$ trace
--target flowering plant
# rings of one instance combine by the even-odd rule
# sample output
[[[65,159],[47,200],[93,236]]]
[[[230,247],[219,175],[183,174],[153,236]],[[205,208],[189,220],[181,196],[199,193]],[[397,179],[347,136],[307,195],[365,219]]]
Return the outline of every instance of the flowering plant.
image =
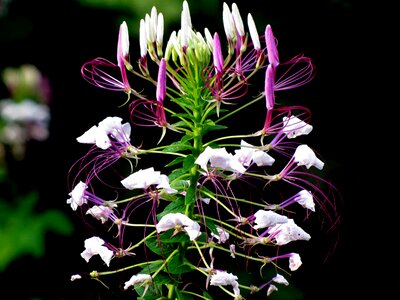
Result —
[[[17,67],[8,66],[1,71],[1,78],[7,90],[7,96],[0,95],[0,229],[0,240],[1,244],[0,259],[0,273],[8,271],[14,263],[26,256],[30,256],[39,259],[46,255],[46,234],[51,232],[61,235],[72,235],[73,228],[72,224],[65,214],[57,209],[47,208],[44,212],[38,209],[42,204],[39,189],[27,183],[27,179],[32,183],[32,177],[37,176],[38,171],[30,162],[29,153],[35,153],[34,142],[39,147],[48,140],[49,136],[51,92],[51,87],[47,78],[34,64],[23,64]]]
[[[72,275],[71,281],[86,277],[98,280],[107,286],[107,276],[124,273],[122,291],[137,293],[141,299],[212,299],[221,293],[240,300],[264,289],[268,296],[282,285],[289,285],[287,276],[302,265],[301,254],[286,245],[310,241],[311,235],[297,224],[317,212],[333,226],[339,219],[335,204],[338,194],[334,186],[322,176],[323,162],[308,144],[297,142],[295,138],[309,134],[312,130],[310,111],[305,106],[280,104],[275,98],[276,93],[301,86],[309,82],[315,75],[312,59],[300,54],[285,62],[280,61],[276,40],[270,25],[265,26],[264,35],[260,37],[251,13],[247,17],[247,33],[237,5],[223,4],[223,23],[228,46],[222,48],[220,35],[204,28],[204,35],[193,28],[188,3],[183,1],[180,30],[173,31],[164,50],[163,46],[164,30],[163,15],[154,7],[140,22],[140,56],[136,70],[130,61],[128,25],[123,21],[118,31],[117,64],[103,58],[96,58],[84,64],[81,69],[84,79],[97,87],[126,93],[130,120],[124,121],[121,117],[108,116],[78,137],[77,142],[92,145],[89,151],[71,167],[68,203],[74,211],[81,210],[97,232],[85,241],[81,257],[88,262],[97,254],[103,260],[106,270]],[[247,123],[256,126],[251,132],[225,133],[236,126],[234,117],[252,106],[265,100],[265,118],[258,128],[257,119]],[[131,144],[131,126],[160,128],[161,133],[152,146]],[[131,86],[131,75],[148,82],[155,87],[154,99]],[[251,83],[260,72],[263,77],[263,92],[251,96]],[[160,172],[153,157],[149,166],[142,161],[151,156],[170,157]],[[242,271],[249,266],[259,269],[259,276],[253,277]],[[108,199],[107,189],[117,193]],[[272,265],[271,271],[266,271],[265,265]]]

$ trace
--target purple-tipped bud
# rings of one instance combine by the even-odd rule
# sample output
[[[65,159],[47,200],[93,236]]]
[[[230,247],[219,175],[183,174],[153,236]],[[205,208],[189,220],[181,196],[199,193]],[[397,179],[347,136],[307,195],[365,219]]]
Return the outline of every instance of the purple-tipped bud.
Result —
[[[213,45],[213,55],[214,65],[216,68],[218,73],[222,73],[223,71],[223,67],[224,63],[223,58],[221,47],[221,45],[218,33],[216,33],[214,34]]]
[[[266,71],[264,91],[266,100],[266,106],[268,110],[272,109],[273,108],[275,104],[274,89],[274,81],[275,73],[274,69],[271,64],[269,64]]]
[[[269,63],[275,68],[279,65],[279,56],[276,43],[276,40],[273,34],[272,29],[270,25],[267,25],[265,31],[265,39],[267,50]]]
[[[158,103],[162,104],[166,96],[166,62],[165,58],[162,58],[160,62],[158,76],[157,88],[156,93],[156,98],[158,102]]]

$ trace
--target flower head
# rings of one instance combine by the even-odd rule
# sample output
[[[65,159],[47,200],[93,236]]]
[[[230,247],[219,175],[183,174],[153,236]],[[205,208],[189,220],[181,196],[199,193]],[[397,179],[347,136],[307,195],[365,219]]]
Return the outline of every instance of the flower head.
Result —
[[[85,196],[85,192],[87,188],[87,186],[84,182],[80,181],[69,194],[70,198],[68,199],[67,200],[67,204],[70,204],[73,210],[77,210],[78,207],[83,205],[83,204],[87,203],[87,197]]]
[[[274,226],[278,224],[282,224],[286,223],[288,220],[287,216],[281,215],[272,211],[258,210],[254,215],[255,219],[253,222],[257,224],[253,228],[258,229],[270,227]]]
[[[195,240],[201,234],[200,229],[200,225],[185,215],[181,213],[170,213],[163,216],[159,221],[156,226],[157,232],[161,232],[166,231],[170,229],[174,229],[174,235],[182,231],[186,232],[189,236],[190,240]]]
[[[150,281],[150,284],[152,279],[151,275],[147,274],[136,274],[138,275],[133,275],[129,280],[125,282],[124,286],[124,290],[127,290],[128,288],[137,284],[144,284],[147,286],[148,286]]]
[[[210,163],[210,167],[215,168],[220,168],[224,170],[236,172],[240,173],[244,173],[246,170],[236,157],[229,153],[227,151],[225,148],[214,149],[210,147],[206,147],[206,148],[198,157],[195,162],[195,163],[200,165],[203,170],[207,172],[208,170],[208,163]]]
[[[277,245],[281,246],[286,244],[292,241],[303,240],[307,241],[312,237],[295,223],[293,219],[288,219],[287,222],[281,224],[277,224],[268,230],[268,234],[275,239]]]
[[[99,255],[106,265],[109,266],[111,259],[114,255],[113,251],[103,245],[105,244],[104,240],[96,236],[90,238],[85,240],[85,249],[81,254],[82,258],[83,258],[88,262],[92,256],[97,255]]]
[[[214,274],[211,275],[210,285],[217,286],[223,286],[230,285],[233,287],[233,291],[236,298],[240,296],[240,290],[238,282],[238,278],[237,276],[232,274],[225,271],[216,270]]]
[[[99,122],[98,126],[95,125],[93,126],[83,134],[77,138],[78,143],[94,144],[98,147],[104,150],[112,146],[113,141],[129,145],[131,131],[131,127],[129,123],[122,124],[122,118],[118,117],[106,117],[103,121]]]
[[[178,191],[171,188],[167,176],[163,174],[159,171],[155,171],[153,167],[151,167],[146,169],[142,169],[138,171],[133,173],[121,181],[122,185],[126,188],[131,190],[136,189],[147,189],[154,184],[157,188],[164,189],[168,193],[175,193]]]
[[[307,145],[304,144],[297,147],[295,152],[293,156],[294,160],[299,166],[303,166],[303,164],[306,168],[310,168],[312,166],[316,167],[316,168],[321,170],[323,168],[324,164],[321,160],[317,158],[313,150]]]

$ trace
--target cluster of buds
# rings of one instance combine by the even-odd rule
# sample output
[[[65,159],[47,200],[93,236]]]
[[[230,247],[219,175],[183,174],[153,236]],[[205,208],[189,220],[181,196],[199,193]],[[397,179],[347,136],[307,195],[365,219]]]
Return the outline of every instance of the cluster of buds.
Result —
[[[311,235],[298,224],[316,212],[333,226],[340,219],[335,204],[338,194],[334,186],[322,176],[323,162],[308,144],[296,142],[296,137],[308,135],[312,130],[310,110],[300,105],[284,105],[275,101],[275,93],[305,85],[315,76],[314,66],[310,58],[300,55],[284,62],[280,61],[276,39],[269,23],[260,37],[251,13],[247,17],[248,33],[237,5],[223,4],[223,21],[227,48],[222,47],[220,35],[205,28],[203,34],[193,28],[188,3],[183,1],[180,30],[173,31],[164,49],[164,17],[155,7],[140,22],[140,54],[136,70],[130,61],[128,25],[124,22],[120,25],[116,64],[104,58],[97,58],[84,64],[81,69],[83,77],[90,83],[98,87],[126,93],[128,97],[129,120],[110,115],[76,138],[79,143],[91,144],[90,150],[71,167],[68,203],[74,211],[82,210],[88,224],[95,222],[98,233],[85,241],[85,250],[80,254],[87,262],[98,254],[106,265],[104,271],[89,272],[85,275],[106,284],[106,277],[118,273],[126,273],[126,280],[121,290],[127,293],[133,292],[146,299],[212,298],[221,291],[234,299],[243,299],[262,290],[268,295],[289,282],[285,276],[302,266],[301,254],[293,250],[296,244],[310,241]],[[265,100],[265,119],[249,133],[223,134],[229,131],[229,120],[246,109]],[[161,130],[161,135],[149,148],[145,143],[131,145],[131,127],[149,126]],[[139,167],[150,156],[172,157],[160,172],[156,166]],[[251,99],[249,86],[261,70],[265,90]],[[150,99],[137,90],[138,78],[155,86],[155,97]],[[241,272],[249,263],[258,265],[259,277],[243,278],[249,274]],[[84,278],[84,273],[72,275],[71,280]],[[166,143],[166,132],[177,139]],[[118,197],[106,198],[110,189]],[[159,71],[153,76],[152,63]],[[264,271],[269,264],[273,273]],[[285,251],[285,245],[290,244],[294,246]],[[257,125],[256,119],[247,123]],[[118,69],[118,77],[111,75]]]

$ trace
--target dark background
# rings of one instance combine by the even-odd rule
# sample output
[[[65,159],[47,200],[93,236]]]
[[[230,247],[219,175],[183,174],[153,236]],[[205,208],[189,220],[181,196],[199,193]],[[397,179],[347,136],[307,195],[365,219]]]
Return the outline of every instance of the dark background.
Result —
[[[374,184],[369,185],[364,179],[370,170],[364,154],[371,145],[366,139],[371,126],[365,122],[375,122],[365,114],[370,98],[369,64],[364,60],[368,47],[365,5],[350,0],[266,1],[236,1],[243,17],[250,11],[258,25],[270,23],[279,42],[280,56],[288,59],[301,52],[314,59],[317,70],[317,77],[298,94],[303,99],[307,99],[306,106],[312,109],[315,141],[327,164],[329,175],[343,195],[341,238],[333,256],[325,264],[321,259],[324,246],[315,241],[315,247],[305,256],[306,262],[296,280],[306,299],[362,299],[363,296],[384,293],[386,289],[377,290],[374,286],[381,275],[377,268],[380,264],[377,260],[377,237],[372,235],[371,226],[377,226],[377,218],[371,225],[371,205],[376,202]],[[40,190],[41,200],[39,209],[56,208],[65,211],[70,217],[76,228],[73,236],[61,237],[50,233],[47,239],[48,244],[45,257],[41,259],[24,257],[13,263],[0,277],[2,292],[16,299],[123,299],[94,282],[70,282],[70,275],[90,269],[79,255],[83,248],[83,242],[88,236],[78,217],[73,214],[66,202],[68,192],[66,180],[69,167],[83,154],[84,149],[75,142],[75,138],[110,113],[118,111],[117,107],[125,96],[94,88],[81,78],[80,69],[83,63],[98,56],[116,61],[116,47],[118,27],[122,19],[136,17],[123,10],[85,7],[73,0],[45,1],[9,0],[7,13],[0,18],[0,69],[25,63],[35,64],[49,79],[53,90],[51,133],[48,142],[30,145],[32,152],[28,155],[29,173],[16,168],[13,176],[25,184],[20,189],[35,187]],[[215,1],[214,10],[189,1],[194,28],[206,27],[222,30],[222,1]],[[133,37],[131,41],[131,58],[138,57],[138,40]],[[166,27],[165,40],[172,30]],[[179,28],[179,23],[170,25],[175,29]],[[220,24],[215,24],[216,15]]]

